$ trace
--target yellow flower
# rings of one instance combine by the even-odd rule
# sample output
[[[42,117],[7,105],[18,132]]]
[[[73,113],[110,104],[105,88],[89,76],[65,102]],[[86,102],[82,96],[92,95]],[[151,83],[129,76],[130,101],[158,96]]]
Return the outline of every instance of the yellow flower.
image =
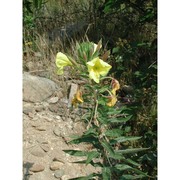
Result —
[[[82,96],[82,92],[78,89],[75,95],[74,94],[74,98],[72,100],[72,104],[76,107],[78,103],[83,103],[84,102]]]
[[[111,91],[113,95],[116,95],[116,91],[120,89],[120,85],[118,81],[119,80],[113,79],[111,83],[112,85],[112,91]]]
[[[115,95],[111,95],[109,98],[108,96],[109,100],[106,105],[110,107],[114,106],[116,104],[117,100],[116,96]]]
[[[72,63],[71,62],[66,55],[60,52],[58,54],[57,52],[56,59],[56,65],[58,68],[57,74],[60,75],[64,74],[63,73],[63,68],[66,66],[72,66]]]
[[[104,76],[108,73],[111,68],[111,65],[110,65],[102,60],[98,57],[96,58],[95,58],[92,60],[88,62],[87,63],[88,70],[90,79],[92,79],[97,83],[99,83],[100,75],[103,76]]]

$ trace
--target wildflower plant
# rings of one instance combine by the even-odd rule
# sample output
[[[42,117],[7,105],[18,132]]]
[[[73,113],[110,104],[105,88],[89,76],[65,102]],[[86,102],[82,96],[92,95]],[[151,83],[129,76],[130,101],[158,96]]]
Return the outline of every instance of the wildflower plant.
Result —
[[[95,167],[100,167],[101,171],[92,173],[85,177],[78,177],[73,179],[89,179],[118,180],[151,178],[150,176],[143,172],[140,164],[136,161],[138,156],[138,152],[148,148],[134,148],[132,142],[136,141],[142,137],[127,136],[125,129],[126,122],[131,120],[132,116],[128,112],[128,108],[125,106],[117,106],[117,92],[120,88],[120,84],[118,80],[108,75],[109,72],[112,67],[108,61],[109,51],[103,52],[101,41],[97,44],[88,41],[80,44],[77,44],[76,49],[72,56],[63,54],[62,52],[57,53],[56,59],[57,73],[62,76],[63,72],[63,68],[66,66],[70,66],[77,77],[85,82],[80,85],[72,100],[72,105],[76,107],[80,104],[88,104],[88,109],[82,117],[82,119],[87,125],[86,131],[80,136],[73,136],[71,141],[69,143],[79,144],[80,143],[87,143],[91,144],[93,148],[90,150],[85,151],[73,150],[64,150],[64,152],[74,156],[83,156],[87,159],[76,163],[90,164]]]

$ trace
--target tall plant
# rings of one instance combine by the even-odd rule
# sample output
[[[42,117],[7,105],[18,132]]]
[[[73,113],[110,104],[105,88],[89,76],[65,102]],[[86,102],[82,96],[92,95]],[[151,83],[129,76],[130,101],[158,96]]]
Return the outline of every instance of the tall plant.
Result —
[[[86,157],[86,160],[74,163],[92,164],[92,166],[101,168],[101,172],[97,173],[92,173],[85,177],[78,177],[73,179],[93,179],[95,178],[107,180],[111,179],[116,180],[120,179],[124,180],[129,179],[140,179],[150,177],[149,175],[141,170],[141,164],[135,161],[137,158],[139,152],[143,150],[147,150],[147,148],[134,148],[132,143],[142,137],[131,136],[127,136],[126,122],[133,120],[129,110],[127,106],[117,106],[117,91],[121,88],[118,80],[112,77],[107,75],[112,67],[108,62],[109,51],[103,52],[101,42],[101,40],[97,45],[88,41],[77,45],[76,51],[73,53],[73,57],[69,55],[58,52],[56,58],[57,74],[62,75],[65,66],[70,66],[72,70],[78,78],[82,79],[83,81],[76,92],[72,101],[72,106],[77,107],[82,103],[87,104],[88,108],[81,119],[87,124],[87,130],[80,136],[74,136],[72,140],[68,143],[76,143],[74,144],[87,143],[93,146],[92,150],[83,151],[75,150],[63,150],[67,153],[74,156],[82,156]]]

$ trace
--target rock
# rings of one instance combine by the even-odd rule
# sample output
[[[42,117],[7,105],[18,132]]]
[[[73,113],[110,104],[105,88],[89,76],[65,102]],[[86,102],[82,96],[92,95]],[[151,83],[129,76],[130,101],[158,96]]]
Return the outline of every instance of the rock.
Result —
[[[40,157],[44,157],[46,154],[44,150],[39,146],[35,146],[34,149],[33,147],[30,153],[35,156]]]
[[[64,170],[57,170],[54,172],[54,176],[57,178],[61,178],[64,174]]]
[[[50,148],[48,144],[42,144],[40,145],[42,149],[46,152],[47,152],[51,149]]]
[[[69,96],[68,107],[71,107],[72,103],[72,98],[73,100],[74,96],[76,93],[78,89],[78,85],[74,83],[71,83],[71,86]]]
[[[59,109],[60,108],[56,105],[53,104],[49,106],[49,110],[52,112],[53,112],[57,113]]]
[[[53,171],[60,169],[62,167],[63,163],[58,161],[53,161],[50,166],[50,169]]]
[[[43,144],[48,144],[48,142],[45,138],[41,137],[43,138],[38,138],[37,142]]]
[[[61,137],[62,135],[61,136],[61,131],[62,131],[60,127],[56,126],[53,131],[55,135]]]
[[[36,126],[35,129],[41,131],[46,131],[46,126],[44,125],[39,125],[41,126]]]
[[[57,97],[53,97],[49,99],[48,102],[49,103],[54,104],[58,102],[59,98]]]
[[[69,180],[71,177],[68,175],[64,175],[59,179],[62,180]]]
[[[62,157],[57,156],[53,158],[53,161],[58,161],[62,163],[64,163],[63,159],[62,158]]]
[[[32,117],[32,119],[30,120],[34,121],[34,122],[39,120],[39,118],[37,117]]]
[[[28,114],[33,112],[33,108],[31,107],[23,107],[23,113],[27,115],[30,115]]]
[[[30,118],[34,118],[35,113],[33,112],[29,112],[28,115]]]
[[[45,109],[43,105],[42,105],[35,107],[35,111],[38,112],[40,112],[44,110]]]
[[[52,95],[56,90],[57,92],[58,87],[56,83],[46,78],[39,77],[37,76],[33,76],[27,73],[24,73],[23,76],[23,100],[27,102],[40,102],[46,99]]]
[[[58,120],[62,120],[61,116],[56,116],[55,118]]]
[[[39,164],[33,164],[33,165],[29,170],[33,172],[39,172],[44,170],[45,168],[43,165]]]

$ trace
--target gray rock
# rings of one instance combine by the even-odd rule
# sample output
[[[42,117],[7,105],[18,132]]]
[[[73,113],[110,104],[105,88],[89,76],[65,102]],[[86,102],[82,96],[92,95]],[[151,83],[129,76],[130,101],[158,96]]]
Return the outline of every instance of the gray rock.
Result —
[[[40,112],[44,110],[46,108],[42,105],[38,105],[40,106],[36,106],[35,109],[36,112]]]
[[[53,158],[53,161],[58,161],[62,163],[64,163],[64,161],[62,157],[61,156],[57,156]]]
[[[48,144],[48,142],[45,138],[41,137],[43,138],[39,138],[38,137],[37,142],[43,144]]]
[[[46,126],[44,125],[39,125],[41,126],[36,126],[35,129],[41,131],[46,131]]]
[[[59,98],[57,97],[53,97],[49,99],[48,102],[49,103],[54,104],[58,102]]]
[[[28,114],[33,112],[33,108],[31,107],[23,107],[23,113],[27,115],[30,115]]]
[[[68,107],[71,107],[72,103],[72,98],[73,100],[74,96],[76,93],[78,89],[78,85],[74,83],[71,83],[71,86],[69,96]]]
[[[50,166],[50,169],[53,171],[60,169],[63,165],[63,163],[58,161],[53,161]]]
[[[57,113],[59,109],[60,108],[56,105],[53,104],[49,106],[49,110],[52,112],[53,112]]]
[[[35,146],[34,148],[31,148],[33,149],[29,152],[33,155],[39,157],[44,157],[46,154],[44,150],[39,146]]]
[[[64,174],[64,170],[57,170],[54,172],[54,176],[57,178],[61,178]]]
[[[51,149],[50,148],[48,144],[42,144],[40,145],[42,149],[46,152],[47,152]]]
[[[55,135],[61,137],[62,136],[62,132],[60,131],[62,131],[60,127],[56,126],[53,131]]]
[[[29,112],[28,115],[30,118],[34,118],[35,113],[33,112]]]
[[[49,97],[56,91],[58,90],[58,87],[56,83],[48,79],[36,76],[33,76],[27,73],[24,73],[23,76],[23,100],[27,102],[39,102],[43,101]]]
[[[59,179],[62,180],[69,180],[71,177],[68,175],[64,175]]]
[[[33,172],[37,172],[44,171],[45,167],[43,165],[39,164],[33,164],[33,165],[29,170]]]

